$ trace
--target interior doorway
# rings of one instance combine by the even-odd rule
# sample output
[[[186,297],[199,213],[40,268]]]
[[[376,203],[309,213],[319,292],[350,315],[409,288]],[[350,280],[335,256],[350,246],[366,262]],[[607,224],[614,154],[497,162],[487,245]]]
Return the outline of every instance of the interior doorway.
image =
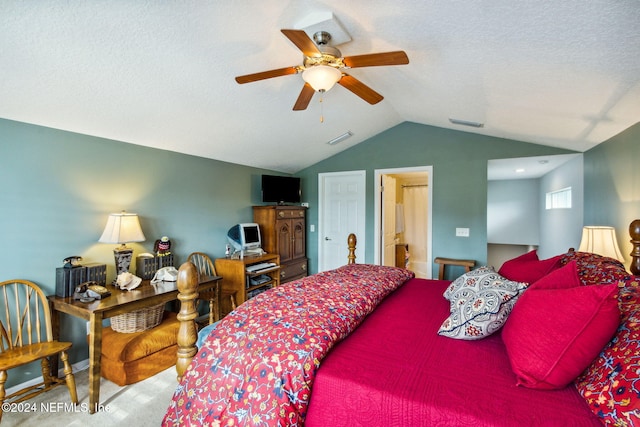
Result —
[[[400,266],[405,267],[413,271],[417,277],[426,278],[432,278],[431,232],[432,216],[432,186],[433,174],[431,165],[422,167],[375,170],[376,193],[375,212],[375,263],[382,265]]]

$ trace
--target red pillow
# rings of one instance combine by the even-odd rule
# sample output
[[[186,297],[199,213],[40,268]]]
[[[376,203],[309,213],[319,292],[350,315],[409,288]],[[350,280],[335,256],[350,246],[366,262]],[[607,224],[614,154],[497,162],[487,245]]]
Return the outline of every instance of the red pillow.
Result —
[[[503,329],[502,336],[513,370],[517,377],[517,384],[536,389],[558,389],[566,386],[588,367],[614,335],[619,324],[620,318],[617,300],[617,285],[581,286],[574,261],[565,266],[554,271],[528,288],[516,303]]]
[[[498,272],[502,276],[512,281],[525,282],[531,284],[543,277],[553,270],[560,266],[562,254],[545,260],[539,260],[536,249],[531,251],[513,259],[504,262]]]
[[[582,285],[578,272],[578,267],[576,261],[572,261],[567,264],[555,270],[536,281],[528,289],[535,289],[539,290],[544,289],[567,289],[577,287]]]

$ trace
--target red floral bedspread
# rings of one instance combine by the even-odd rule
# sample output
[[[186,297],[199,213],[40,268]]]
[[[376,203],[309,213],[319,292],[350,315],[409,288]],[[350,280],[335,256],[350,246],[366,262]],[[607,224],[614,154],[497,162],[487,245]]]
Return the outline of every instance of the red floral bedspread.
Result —
[[[359,264],[354,264],[289,283],[261,294],[246,302],[224,319],[208,337],[195,357],[175,393],[162,425],[199,426],[205,425],[220,426],[298,426],[303,424],[309,402],[312,384],[321,360],[335,344],[352,332],[371,311],[391,292],[414,275],[405,269]]]

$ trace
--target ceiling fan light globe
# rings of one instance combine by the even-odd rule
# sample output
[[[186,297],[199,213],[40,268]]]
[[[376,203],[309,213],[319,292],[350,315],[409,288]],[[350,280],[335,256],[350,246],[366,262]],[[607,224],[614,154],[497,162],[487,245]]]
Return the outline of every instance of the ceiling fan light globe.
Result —
[[[336,68],[325,65],[318,65],[305,69],[302,74],[303,80],[309,84],[315,90],[321,92],[325,92],[329,90],[339,81],[343,74]]]

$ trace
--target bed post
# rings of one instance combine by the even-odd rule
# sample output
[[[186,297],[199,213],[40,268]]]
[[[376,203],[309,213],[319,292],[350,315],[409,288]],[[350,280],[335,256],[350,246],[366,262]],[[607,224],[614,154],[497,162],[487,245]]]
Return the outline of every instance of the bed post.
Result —
[[[197,352],[197,348],[195,344],[197,340],[197,332],[195,320],[198,315],[196,309],[196,299],[198,295],[197,289],[198,285],[198,273],[194,264],[190,262],[185,262],[180,266],[177,280],[178,296],[180,303],[180,310],[177,316],[179,323],[179,327],[177,339],[177,347],[178,345],[176,369],[179,382]]]
[[[357,240],[355,234],[351,233],[348,237],[348,264],[354,264],[356,259],[355,251],[356,247]]]
[[[635,275],[640,275],[640,219],[635,219],[637,220],[632,221],[629,227],[629,234],[631,238],[630,242],[632,243],[633,248],[630,254],[632,258],[630,267],[630,271]]]

